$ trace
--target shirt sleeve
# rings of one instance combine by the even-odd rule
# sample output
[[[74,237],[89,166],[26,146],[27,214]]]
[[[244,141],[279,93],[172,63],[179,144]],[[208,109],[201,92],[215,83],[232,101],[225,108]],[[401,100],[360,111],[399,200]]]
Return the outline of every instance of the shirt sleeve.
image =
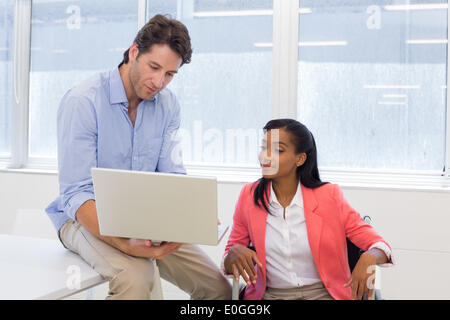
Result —
[[[182,145],[181,143],[182,139],[179,130],[181,120],[180,117],[180,107],[176,98],[172,93],[171,106],[174,110],[168,125],[165,129],[160,153],[157,166],[156,171],[161,172],[184,174],[187,173],[183,164],[182,153]]]
[[[89,100],[85,98],[73,95],[69,91],[62,100],[58,110],[57,120],[58,146],[58,161],[60,193],[62,200],[63,210],[71,219],[76,220],[76,213],[78,209],[84,202],[95,199],[91,174],[91,167],[97,167],[97,127],[96,114],[93,106]]]
[[[389,267],[395,264],[394,261],[394,259],[392,255],[392,251],[384,242],[380,241],[375,243],[371,246],[370,246],[369,250],[373,248],[376,248],[384,252],[389,262],[379,265],[381,267]]]

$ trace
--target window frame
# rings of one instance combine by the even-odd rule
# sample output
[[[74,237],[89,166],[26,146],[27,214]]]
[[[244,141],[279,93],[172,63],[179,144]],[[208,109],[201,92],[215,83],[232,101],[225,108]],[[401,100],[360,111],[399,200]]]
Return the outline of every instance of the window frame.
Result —
[[[28,160],[28,130],[29,126],[28,122],[29,118],[29,82],[30,60],[31,20],[31,0],[24,0],[22,1],[16,0],[14,11],[14,31],[13,54],[13,86],[12,90],[13,102],[11,113],[11,156],[7,167],[15,169],[25,167]]]
[[[450,102],[449,88],[450,78],[450,61],[449,44],[447,39],[447,68],[446,101],[446,122],[445,129],[446,127],[445,154],[444,170],[444,175],[447,179],[447,184],[450,185],[450,106],[449,108]],[[447,1],[447,37],[450,38],[450,8],[449,1]]]
[[[30,69],[31,18],[32,0],[15,0],[14,34],[13,91],[14,96],[12,108],[11,156],[7,158],[0,158],[0,170],[34,172],[39,171],[57,173],[57,158],[44,158],[30,157],[28,153],[29,147],[29,91]],[[297,118],[298,26],[301,15],[298,0],[273,0],[273,30],[272,91],[272,118],[279,118],[284,117]],[[351,186],[426,189],[450,189],[450,99],[448,85],[450,81],[450,57],[447,44],[447,83],[446,92],[447,96],[446,113],[445,152],[444,167],[442,172],[362,169],[319,167],[323,180]],[[193,162],[185,164],[188,173],[200,175],[215,176],[219,181],[228,182],[247,182],[254,181],[260,177],[258,165],[219,165]],[[146,23],[147,0],[137,0],[138,4],[138,30]],[[450,9],[447,0],[448,33],[450,34]]]

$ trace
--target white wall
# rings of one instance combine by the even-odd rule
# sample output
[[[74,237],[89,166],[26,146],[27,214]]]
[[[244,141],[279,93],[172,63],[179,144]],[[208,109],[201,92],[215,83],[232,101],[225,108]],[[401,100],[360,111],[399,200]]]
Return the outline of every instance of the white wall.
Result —
[[[447,289],[450,285],[450,232],[448,231],[450,224],[450,191],[421,191],[348,187],[342,187],[347,200],[363,215],[367,214],[371,216],[376,230],[393,246],[396,266],[388,269],[382,269],[381,276],[382,296],[387,299],[450,299],[450,294]],[[29,211],[43,210],[55,197],[58,192],[57,176],[53,174],[44,174],[5,172],[0,172],[0,233],[11,233],[17,214]],[[219,214],[223,223],[231,224],[235,204],[243,183],[219,183]],[[204,247],[207,253],[219,264],[226,241],[225,238],[218,247]],[[171,292],[165,292],[165,298],[171,298]]]

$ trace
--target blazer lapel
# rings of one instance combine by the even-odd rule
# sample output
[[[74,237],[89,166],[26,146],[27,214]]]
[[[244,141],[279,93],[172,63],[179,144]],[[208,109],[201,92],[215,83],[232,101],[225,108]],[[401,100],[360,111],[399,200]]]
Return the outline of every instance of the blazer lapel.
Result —
[[[304,187],[305,186],[301,185],[303,200],[305,220],[310,248],[315,261],[316,266],[319,270],[320,260],[320,243],[322,231],[322,217],[315,212],[318,206],[317,200],[312,189]]]

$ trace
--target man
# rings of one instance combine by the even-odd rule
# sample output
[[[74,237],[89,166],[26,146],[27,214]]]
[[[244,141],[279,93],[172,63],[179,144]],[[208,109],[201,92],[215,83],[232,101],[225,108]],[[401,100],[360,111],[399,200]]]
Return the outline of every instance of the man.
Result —
[[[100,235],[90,168],[97,167],[185,174],[184,166],[172,156],[177,145],[173,137],[180,125],[180,109],[176,98],[166,87],[183,64],[189,63],[192,53],[189,34],[185,26],[177,20],[158,15],[150,20],[138,33],[132,45],[124,54],[124,59],[118,67],[108,72],[98,74],[68,91],[62,100],[58,112],[58,154],[60,195],[46,210],[53,223],[64,246],[78,254],[109,281],[109,299],[148,299],[152,290],[154,271],[152,259],[156,259],[161,276],[191,295],[192,299],[231,299],[231,286],[213,262],[195,245],[175,243],[166,243],[159,246],[152,245],[151,240],[130,239]]]

